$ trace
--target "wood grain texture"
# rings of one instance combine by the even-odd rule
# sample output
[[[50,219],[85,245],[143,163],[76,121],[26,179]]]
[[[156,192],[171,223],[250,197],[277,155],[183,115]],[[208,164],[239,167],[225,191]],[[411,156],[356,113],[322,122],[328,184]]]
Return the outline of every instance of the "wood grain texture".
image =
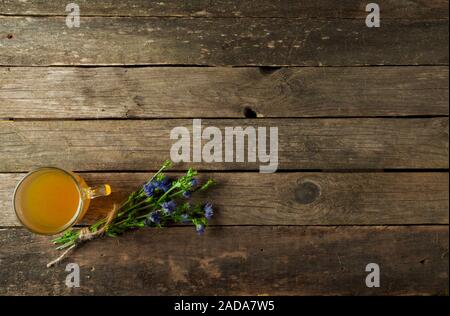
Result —
[[[125,1],[105,0],[100,2],[85,0],[78,0],[77,3],[80,7],[81,15],[114,16],[184,16],[207,17],[292,17],[315,18],[365,18],[367,14],[365,10],[368,1],[356,0],[343,0],[339,1],[327,0],[310,1],[306,0],[249,0],[245,1],[235,0],[198,0],[194,1],[172,0],[163,1],[129,0]],[[381,7],[383,19],[398,18],[428,19],[435,18],[448,19],[448,0],[440,0],[427,1],[419,0],[380,0],[376,3]],[[51,1],[37,0],[18,1],[10,0],[3,0],[0,4],[0,14],[11,15],[66,15],[65,8],[68,2],[64,0],[55,0]]]
[[[449,197],[448,192],[449,173],[283,173],[270,176],[256,173],[202,173],[199,178],[203,181],[212,177],[219,183],[207,192],[200,195],[201,201],[213,201],[216,212],[211,225],[378,225],[401,224],[448,224]],[[111,184],[113,193],[110,197],[96,199],[91,202],[90,208],[82,224],[87,224],[104,217],[114,204],[120,204],[132,191],[136,189],[150,177],[152,173],[82,173],[81,175],[90,185]],[[24,174],[0,174],[0,226],[8,227],[19,226],[11,204],[14,188]]]
[[[412,119],[257,119],[250,120],[202,119],[202,128],[214,126],[219,128],[224,139],[225,127],[266,127],[268,137],[269,127],[278,127],[278,169],[372,169],[395,168],[448,168],[448,117],[440,118]],[[170,132],[175,127],[185,127],[191,131],[193,120],[182,119],[150,120],[52,121],[0,121],[0,172],[27,171],[38,166],[49,165],[60,166],[73,171],[108,170],[156,170],[164,159],[170,157],[170,151],[176,140],[170,140]],[[185,170],[189,166],[203,170],[259,170],[260,166],[269,163],[251,162],[226,162],[204,163],[193,162],[191,149],[191,163],[181,163],[176,166],[176,170]],[[239,148],[246,152],[248,148],[246,140],[244,146]],[[224,140],[222,153],[226,151]],[[188,146],[189,142],[182,142]]]
[[[381,116],[430,115],[448,115],[449,90],[448,85],[448,67],[443,66],[429,67],[388,67],[384,67],[288,68],[274,69],[260,68],[170,67],[118,68],[55,68],[27,67],[0,68],[0,118],[143,118],[220,117],[245,118],[245,109],[250,108],[260,117]]]
[[[363,20],[344,19],[316,20],[289,19],[231,18],[200,19],[196,18],[118,18],[90,17],[82,18],[80,28],[67,28],[64,17],[1,17],[0,22],[0,65],[134,65],[138,64],[242,65],[297,65],[304,66],[387,65],[448,64],[448,20],[419,21],[385,20],[381,28],[367,28]]]
[[[448,295],[448,226],[427,227],[419,226],[376,227],[210,227],[204,236],[198,237],[191,227],[178,227],[166,229],[145,229],[127,234],[118,239],[107,238],[86,244],[65,261],[80,264],[80,288],[67,288],[64,283],[68,273],[64,271],[65,264],[48,270],[44,265],[58,253],[51,249],[50,238],[34,236],[22,230],[12,229],[0,230],[0,258],[2,265],[0,272],[0,294],[21,295],[248,295],[270,294],[275,295],[313,295],[318,294],[339,295],[398,295],[407,294]],[[372,262],[379,264],[381,269],[381,288],[367,288],[365,284],[365,266]]]
[[[440,170],[448,167],[448,0],[379,0],[382,28],[366,28],[366,0],[298,0],[98,1],[78,0],[82,16],[80,29],[66,27],[66,1],[27,0],[23,1],[1,0],[0,5],[0,228],[0,276],[0,295],[420,295],[448,295],[449,174]],[[253,172],[266,163],[184,163],[174,166],[177,171],[192,167],[202,170],[201,181],[213,176],[219,184],[199,198],[214,201],[215,216],[204,236],[198,236],[192,227],[182,226],[134,231],[115,239],[107,238],[83,245],[61,265],[49,270],[44,265],[58,255],[48,237],[34,235],[19,226],[11,205],[12,191],[24,172],[40,166],[53,165],[81,172],[90,185],[111,183],[113,195],[95,200],[82,224],[92,223],[137,187],[170,155],[172,127],[184,126],[192,130],[192,118],[201,118],[205,127],[250,126],[279,128],[279,169],[289,171],[269,175]],[[77,262],[81,268],[81,288],[69,289],[65,285],[67,262]],[[367,288],[365,266],[372,261],[381,266],[381,288]],[[276,67],[197,67],[193,66],[272,66]],[[384,169],[404,169],[403,172],[380,172]]]

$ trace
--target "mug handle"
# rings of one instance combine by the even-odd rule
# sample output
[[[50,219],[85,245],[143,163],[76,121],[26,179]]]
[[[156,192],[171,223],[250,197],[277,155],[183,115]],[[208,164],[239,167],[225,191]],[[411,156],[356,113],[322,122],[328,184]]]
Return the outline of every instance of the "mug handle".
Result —
[[[87,188],[87,197],[90,199],[92,199],[103,196],[107,196],[111,194],[111,189],[110,185],[106,184]]]

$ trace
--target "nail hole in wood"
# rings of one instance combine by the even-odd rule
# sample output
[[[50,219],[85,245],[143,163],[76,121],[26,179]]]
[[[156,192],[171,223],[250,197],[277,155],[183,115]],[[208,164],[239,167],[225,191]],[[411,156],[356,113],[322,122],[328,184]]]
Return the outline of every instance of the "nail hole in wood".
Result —
[[[302,204],[309,204],[317,200],[319,197],[321,193],[320,187],[316,184],[312,182],[308,181],[304,181],[306,182],[301,183],[295,191],[295,197],[298,202]]]
[[[255,118],[257,117],[257,113],[251,108],[247,106],[244,109],[244,116],[247,118]]]
[[[269,75],[281,69],[281,67],[267,66],[260,66],[259,69],[261,73],[261,74],[268,75]]]
[[[14,35],[12,34],[8,34],[7,37],[7,39],[13,39],[14,37]]]

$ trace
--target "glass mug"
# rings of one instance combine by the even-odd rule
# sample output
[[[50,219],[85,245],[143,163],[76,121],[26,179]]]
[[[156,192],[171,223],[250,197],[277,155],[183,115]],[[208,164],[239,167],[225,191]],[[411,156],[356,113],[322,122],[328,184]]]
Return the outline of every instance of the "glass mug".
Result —
[[[106,196],[110,194],[111,190],[110,186],[106,184],[90,188],[80,176],[68,171],[54,167],[43,167],[32,171],[25,175],[15,188],[13,198],[13,202],[15,213],[22,224],[31,231],[38,234],[51,235],[59,233],[81,221],[89,206],[91,199],[101,196]]]

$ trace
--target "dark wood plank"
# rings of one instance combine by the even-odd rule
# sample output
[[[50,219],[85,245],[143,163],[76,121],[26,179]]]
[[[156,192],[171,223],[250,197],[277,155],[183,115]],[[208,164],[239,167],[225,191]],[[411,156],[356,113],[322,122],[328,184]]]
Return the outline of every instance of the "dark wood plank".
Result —
[[[211,177],[217,180],[218,184],[208,192],[199,196],[201,201],[213,201],[216,212],[212,225],[378,225],[401,224],[449,224],[449,216],[448,173],[283,173],[270,176],[256,173],[203,173],[198,177],[203,181]],[[119,204],[134,190],[150,177],[151,173],[81,173],[89,185],[111,184],[113,193],[109,198],[99,198],[92,201],[90,209],[83,222],[87,224],[105,216],[115,203]],[[11,199],[15,186],[24,174],[0,174],[0,226],[19,226],[11,205]]]
[[[276,70],[261,68],[170,67],[118,68],[60,68],[22,67],[0,68],[0,118],[157,118],[190,117],[225,117],[244,118],[247,109],[253,110],[258,117],[383,116],[428,115],[448,115],[449,90],[448,85],[448,67],[443,66],[429,67],[367,67],[283,68]]]
[[[50,238],[31,235],[23,230],[7,229],[0,230],[0,258],[2,265],[0,272],[0,294],[19,295],[254,295],[313,295],[318,294],[337,295],[408,295],[417,294],[446,295],[448,291],[448,226],[418,226],[374,227],[210,227],[204,236],[197,236],[191,227],[181,227],[165,229],[145,229],[125,235],[117,239],[108,238],[91,242],[72,254],[62,265],[49,269],[44,266],[57,255],[50,245]],[[380,288],[367,288],[365,284],[366,275],[365,268],[368,263],[376,263],[381,267]],[[69,261],[80,265],[80,288],[67,288],[65,266]]]
[[[225,138],[225,127],[265,127],[267,131],[266,138],[268,144],[269,127],[278,127],[278,169],[372,169],[395,168],[448,168],[448,117],[441,118],[409,119],[257,119],[242,120],[210,119],[202,120],[202,128],[216,126]],[[25,171],[44,165],[58,165],[74,171],[105,170],[156,170],[163,160],[170,157],[170,151],[176,140],[170,140],[170,131],[176,127],[185,127],[192,131],[193,120],[181,119],[164,120],[36,121],[0,121],[0,172]],[[192,162],[192,148],[190,162],[176,165],[176,170],[184,170],[189,166],[204,170],[256,170],[269,163],[260,163],[257,155],[256,162],[226,162],[204,163]],[[248,148],[245,141],[245,146],[238,147],[246,152]],[[222,140],[223,153],[228,150]],[[189,142],[182,142],[188,146]]]
[[[383,26],[375,29],[366,27],[364,20],[345,19],[313,20],[292,19],[230,18],[201,19],[195,18],[116,18],[94,17],[82,18],[80,28],[67,28],[64,17],[1,17],[0,22],[1,46],[0,65],[126,65],[144,64],[247,65],[298,65],[302,66],[389,65],[448,64],[448,20],[418,21],[407,21],[399,19],[383,21]]]
[[[365,8],[368,2],[360,0],[343,0],[339,1],[327,0],[310,1],[306,0],[249,0],[245,1],[237,0],[198,0],[194,1],[172,0],[162,1],[132,0],[122,1],[106,0],[100,1],[79,0],[75,2],[80,6],[81,15],[116,16],[185,16],[208,17],[291,17],[318,18],[365,18],[366,14]],[[448,0],[425,1],[419,0],[379,0],[378,3],[382,11],[382,19],[396,18],[429,19],[448,18]],[[0,4],[0,14],[15,15],[66,15],[65,8],[68,2],[64,0],[43,1],[39,0],[18,1],[10,0],[3,0]]]

